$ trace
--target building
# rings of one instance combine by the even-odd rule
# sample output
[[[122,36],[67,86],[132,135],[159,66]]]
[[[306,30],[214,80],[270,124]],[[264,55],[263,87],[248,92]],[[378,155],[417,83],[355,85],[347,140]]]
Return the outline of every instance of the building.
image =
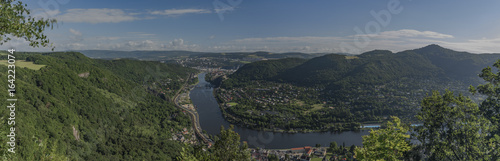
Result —
[[[308,146],[304,146],[306,147],[295,148],[291,148],[291,151],[294,153],[301,153],[307,155],[305,156],[310,156],[312,152],[312,147]]]

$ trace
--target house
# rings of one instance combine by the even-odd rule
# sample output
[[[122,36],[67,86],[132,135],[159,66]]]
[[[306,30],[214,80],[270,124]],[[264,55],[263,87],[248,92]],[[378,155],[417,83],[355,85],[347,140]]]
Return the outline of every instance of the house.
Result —
[[[312,148],[309,146],[304,146],[306,147],[295,148],[291,148],[291,151],[294,153],[302,153],[306,155],[306,156],[310,156],[312,152]]]
[[[310,157],[306,156],[302,156],[298,159],[301,161],[309,161],[312,159]]]
[[[322,149],[314,151],[314,153],[316,156],[320,156],[321,157],[326,155],[326,150],[320,150]]]

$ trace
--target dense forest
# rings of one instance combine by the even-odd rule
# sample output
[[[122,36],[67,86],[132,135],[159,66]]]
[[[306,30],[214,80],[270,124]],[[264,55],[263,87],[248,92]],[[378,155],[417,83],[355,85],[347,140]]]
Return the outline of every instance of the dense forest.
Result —
[[[485,66],[492,64],[496,59],[500,58],[500,54],[473,54],[465,52],[458,52],[435,45],[430,45],[422,48],[394,53],[384,50],[375,50],[355,56],[331,54],[310,59],[290,58],[255,62],[245,65],[225,80],[218,79],[221,88],[217,91],[219,100],[223,103],[223,109],[230,121],[255,128],[275,129],[284,129],[288,131],[295,129],[306,129],[324,131],[334,131],[357,128],[360,123],[380,122],[390,115],[399,116],[406,121],[417,121],[415,117],[421,99],[433,89],[440,91],[448,90],[465,93],[468,85],[477,85],[482,82],[477,76]],[[484,99],[478,96],[473,99]]]
[[[498,54],[475,54],[464,52],[459,52],[444,48],[437,45],[430,45],[422,48],[394,53],[384,50],[376,50],[368,52],[355,56],[351,56],[331,54],[306,60],[290,59],[271,60],[249,64],[243,67],[237,72],[230,76],[231,80],[245,81],[246,80],[267,80],[289,82],[303,86],[328,86],[332,84],[346,83],[353,84],[376,84],[385,83],[398,78],[405,77],[416,79],[421,78],[438,78],[446,80],[455,79],[469,83],[479,84],[477,76],[482,68],[493,63],[500,55]]]
[[[15,122],[16,134],[16,154],[1,151],[5,157],[15,160],[163,160],[169,160],[177,158],[184,145],[171,139],[172,134],[186,127],[190,127],[189,117],[176,108],[173,102],[168,99],[184,82],[190,75],[197,72],[193,69],[181,67],[177,65],[131,60],[95,60],[74,52],[63,53],[15,53],[16,59],[46,66],[36,70],[16,66],[16,116]],[[6,136],[9,129],[6,119],[2,119],[2,135]],[[1,81],[0,90],[7,91],[7,81]],[[0,76],[6,78],[7,68],[0,68]],[[7,108],[2,108],[2,118],[6,118],[9,113]],[[0,92],[1,98],[7,98],[7,92]],[[2,144],[1,149],[7,150],[8,144]],[[1,142],[7,142],[7,137],[1,137]],[[2,60],[7,60],[6,56],[2,54]]]

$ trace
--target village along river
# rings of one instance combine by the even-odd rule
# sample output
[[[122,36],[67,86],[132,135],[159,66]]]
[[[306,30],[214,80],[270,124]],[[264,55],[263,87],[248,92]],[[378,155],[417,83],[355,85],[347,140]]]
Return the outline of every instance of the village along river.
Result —
[[[319,143],[323,146],[329,146],[330,142],[336,141],[339,146],[345,143],[346,146],[357,145],[362,145],[362,136],[369,134],[369,130],[353,131],[349,131],[337,133],[331,132],[301,133],[281,133],[261,131],[235,126],[235,130],[240,136],[242,141],[247,141],[249,147],[254,147],[273,149],[284,149],[307,146],[314,146]],[[211,84],[205,81],[205,72],[198,75],[199,82],[194,89],[191,90],[190,97],[193,103],[197,108],[201,128],[211,135],[217,135],[220,131],[221,124],[227,129],[229,127],[230,123],[226,121],[223,117],[217,102],[213,94],[213,89],[206,86]]]

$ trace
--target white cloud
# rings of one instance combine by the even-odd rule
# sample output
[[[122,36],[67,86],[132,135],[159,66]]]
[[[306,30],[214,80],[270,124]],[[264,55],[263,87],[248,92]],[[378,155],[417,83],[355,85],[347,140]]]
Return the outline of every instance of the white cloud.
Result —
[[[387,31],[381,32],[377,34],[357,35],[352,35],[355,36],[364,36],[381,38],[386,39],[392,39],[408,37],[417,37],[434,38],[439,39],[450,38],[454,38],[454,36],[431,31],[421,31],[409,29],[401,29],[403,30]]]
[[[323,37],[305,36],[303,37],[276,37],[254,38],[247,38],[234,40],[230,42],[225,43],[222,45],[214,46],[211,48],[212,50],[235,51],[241,50],[250,51],[264,51],[262,50],[273,52],[304,52],[308,53],[317,52],[324,53],[337,52],[341,51],[335,47],[341,42],[352,41],[352,38],[342,37]],[[244,48],[238,48],[238,46],[244,46]]]
[[[32,11],[34,12],[33,17],[37,19],[43,19],[41,18],[45,19],[52,18],[57,15],[61,13],[59,10],[46,10],[40,9],[36,9]]]
[[[500,44],[500,37],[496,37],[498,38],[491,38],[473,39],[461,42],[439,42],[441,45],[442,43],[444,47],[448,47],[457,50],[462,51],[466,51],[474,53],[500,53],[500,46],[497,44]]]
[[[184,40],[182,39],[175,39],[169,43],[171,44],[171,45],[175,47],[183,46],[184,44]]]
[[[142,41],[129,41],[125,43],[125,46],[128,47],[129,50],[151,50],[155,48],[156,44],[156,43],[151,40],[144,40]]]
[[[194,44],[182,38],[171,39],[167,39],[157,36],[153,33],[141,32],[127,32],[121,35],[91,36],[87,36],[83,40],[85,33],[73,28],[65,30],[65,34],[48,35],[55,46],[57,51],[72,50],[90,50],[94,49],[111,50],[122,50],[126,51],[137,50],[183,50],[196,51],[219,52],[240,52],[267,51],[275,53],[290,52],[319,53],[334,53],[345,52],[340,44],[348,44],[355,47],[354,39],[360,35],[331,36],[305,36],[293,37],[289,36],[275,37],[251,37],[222,42],[215,41],[216,36],[212,35],[207,38],[211,40],[202,45]],[[450,49],[460,51],[465,51],[475,53],[500,53],[500,37],[496,37],[477,39],[468,39],[458,38],[452,35],[429,31],[421,31],[409,29],[403,29],[403,30],[387,31],[382,32],[377,35],[362,35],[369,36],[370,42],[365,47],[356,49],[348,53],[357,54],[376,49],[383,49],[395,52],[406,50],[419,48],[431,44],[437,44]],[[33,48],[28,46],[28,42],[20,38],[14,38],[13,40],[3,45],[0,48],[13,47],[21,51],[50,51],[50,48]]]
[[[157,15],[158,15],[177,16],[185,14],[196,14],[211,13],[211,11],[206,9],[166,9],[168,10],[152,11],[151,10],[150,14]]]
[[[402,30],[388,31],[382,32],[378,34],[360,35],[336,36],[314,37],[316,36],[288,37],[273,37],[237,39],[226,43],[222,46],[245,46],[245,50],[252,51],[256,51],[266,49],[271,52],[304,52],[308,53],[321,52],[348,52],[353,54],[357,54],[376,49],[386,49],[394,51],[398,51],[412,49],[407,47],[413,47],[418,48],[432,43],[441,42],[440,40],[454,38],[454,36],[431,31],[421,31],[409,29],[404,29]],[[355,48],[355,50],[344,51],[345,47],[340,44],[346,44],[355,47],[354,39],[364,36],[371,40],[362,48]],[[409,42],[410,39],[417,40],[425,39],[428,43],[419,43]],[[212,49],[238,50],[234,47],[226,48],[213,48]]]
[[[69,29],[69,30],[73,35],[78,36],[82,36],[82,33],[79,31],[73,29]]]
[[[23,38],[14,37],[11,35],[6,35],[11,38],[11,40],[7,42],[0,45],[0,47],[6,50],[7,49],[16,49],[18,51],[25,51],[22,49],[27,48],[31,48],[33,47],[29,47],[29,42],[27,41]]]
[[[196,44],[188,44],[190,43],[186,41],[181,38],[177,39],[175,39],[171,41],[167,44],[162,44],[161,48],[165,50],[183,50],[196,51],[200,51],[200,46]]]
[[[292,42],[307,43],[311,43],[325,41],[333,41],[346,40],[345,38],[339,37],[316,37],[307,36],[303,37],[276,37],[256,38],[249,38],[233,40],[236,42],[242,42],[240,43],[249,42],[261,42],[265,43],[280,42]]]
[[[180,38],[165,42],[166,41],[161,41],[150,39],[138,40],[134,40],[122,41],[120,40],[125,40],[121,37],[96,37],[95,40],[101,40],[114,39],[111,41],[91,41],[95,43],[93,43],[87,46],[86,45],[87,49],[108,50],[119,50],[123,51],[144,50],[155,50],[159,51],[164,50],[181,50],[196,51],[200,51],[199,45],[195,44],[190,44],[186,41]]]
[[[110,9],[104,8],[102,9],[69,9],[65,12],[60,15],[56,16],[56,19],[63,22],[82,23],[90,23],[94,24],[99,23],[116,23],[120,22],[131,21],[140,19],[141,18],[135,16],[134,14],[128,13],[120,9]]]
[[[156,36],[157,34],[148,33],[144,32],[127,32],[127,36],[126,37],[134,39],[143,38],[151,38]]]
[[[100,37],[95,37],[97,40],[110,41],[121,39],[123,37],[118,37],[108,36],[110,37],[106,36],[98,36]]]
[[[70,44],[65,44],[61,47],[67,48],[65,49],[75,50],[79,50],[83,49],[84,46],[85,48],[85,44],[79,43],[68,43]]]
[[[71,29],[68,30],[73,34],[71,35],[70,36],[71,40],[74,42],[78,42],[83,41],[83,37],[81,32],[77,30]]]

